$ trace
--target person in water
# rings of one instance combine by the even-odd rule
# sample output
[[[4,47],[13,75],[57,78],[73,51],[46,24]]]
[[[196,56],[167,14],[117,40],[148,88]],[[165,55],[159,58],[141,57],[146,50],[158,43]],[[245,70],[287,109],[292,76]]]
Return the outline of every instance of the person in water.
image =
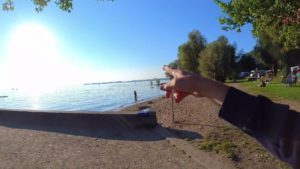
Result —
[[[227,121],[253,137],[269,151],[281,160],[286,162],[295,168],[300,168],[300,114],[293,110],[289,109],[290,106],[276,103],[263,96],[253,96],[232,87],[227,86],[221,83],[203,77],[197,74],[192,73],[179,69],[173,69],[168,66],[163,66],[163,70],[165,71],[174,77],[168,84],[161,84],[160,88],[165,91],[166,97],[167,98],[173,97],[177,103],[189,95],[192,95],[196,97],[206,97],[211,99],[219,105],[221,106],[218,116]]]

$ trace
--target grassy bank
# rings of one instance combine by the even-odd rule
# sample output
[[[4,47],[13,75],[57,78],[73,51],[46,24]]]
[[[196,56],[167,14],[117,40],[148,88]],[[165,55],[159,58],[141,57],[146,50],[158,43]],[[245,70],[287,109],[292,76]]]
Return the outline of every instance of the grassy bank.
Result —
[[[286,100],[300,102],[300,83],[295,84],[291,86],[287,86],[286,84],[282,83],[280,78],[279,76],[275,78],[265,87],[259,87],[257,86],[258,82],[256,81],[248,81],[245,79],[237,81],[241,88],[242,87],[248,92],[252,94],[258,95],[263,95],[275,100]]]

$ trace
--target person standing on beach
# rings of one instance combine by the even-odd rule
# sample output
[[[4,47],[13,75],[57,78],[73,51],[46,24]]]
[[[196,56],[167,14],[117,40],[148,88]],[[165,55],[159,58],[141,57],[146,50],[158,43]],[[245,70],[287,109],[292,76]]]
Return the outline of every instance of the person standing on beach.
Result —
[[[134,97],[135,103],[137,100],[137,93],[138,92],[134,91]]]
[[[192,95],[196,97],[206,97],[211,99],[220,106],[219,117],[224,119],[256,139],[261,144],[270,152],[281,160],[286,162],[294,168],[300,168],[300,114],[297,112],[289,109],[289,106],[275,103],[263,96],[253,96],[231,87],[229,87],[223,84],[203,77],[197,74],[188,72],[180,69],[173,69],[168,66],[163,66],[163,70],[165,71],[174,77],[168,84],[161,84],[160,88],[165,91],[166,97],[167,98],[173,97],[177,103],[189,95]]]

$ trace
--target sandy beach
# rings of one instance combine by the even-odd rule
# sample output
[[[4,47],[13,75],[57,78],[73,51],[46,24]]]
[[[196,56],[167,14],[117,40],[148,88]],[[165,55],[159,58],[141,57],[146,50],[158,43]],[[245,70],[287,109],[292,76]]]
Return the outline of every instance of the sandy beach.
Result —
[[[174,111],[175,123],[172,123],[172,105],[170,100],[162,98],[142,102],[115,112],[105,112],[105,114],[67,113],[58,112],[46,113],[21,111],[17,112],[0,111],[0,168],[201,168],[221,168],[236,168],[254,168],[269,169],[280,168],[280,165],[269,156],[265,154],[259,145],[245,134],[228,134],[232,141],[236,140],[235,147],[245,147],[234,149],[236,158],[229,157],[225,152],[207,151],[200,148],[202,143],[213,134],[222,131],[237,131],[230,124],[218,118],[217,112],[220,108],[206,98],[200,98],[188,97],[180,103],[174,105]],[[146,117],[140,117],[134,114],[143,108],[150,108],[156,112],[156,116]],[[220,135],[220,138],[228,136]]]

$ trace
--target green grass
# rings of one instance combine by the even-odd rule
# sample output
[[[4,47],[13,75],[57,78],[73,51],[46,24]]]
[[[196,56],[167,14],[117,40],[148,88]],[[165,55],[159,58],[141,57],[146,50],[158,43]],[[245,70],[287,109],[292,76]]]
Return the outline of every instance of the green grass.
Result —
[[[208,152],[212,152],[212,151],[218,154],[222,154],[231,159],[234,161],[239,161],[239,157],[238,152],[240,151],[237,145],[228,138],[228,136],[232,136],[232,133],[228,134],[228,128],[224,128],[223,127],[222,132],[214,132],[216,131],[209,133],[209,134],[206,138],[200,141],[198,145],[200,149]]]
[[[288,87],[285,84],[281,83],[280,77],[276,77],[265,87],[257,87],[258,82],[256,81],[247,81],[246,79],[240,80],[238,81],[241,86],[241,87],[245,87],[245,88],[249,93],[257,95],[263,95],[272,99],[279,100],[288,100],[293,101],[300,102],[300,85],[299,83]]]
[[[224,127],[220,129],[216,129],[212,131],[205,137],[201,140],[197,142],[198,148],[208,152],[212,152],[223,155],[228,158],[235,162],[239,162],[241,160],[247,160],[242,157],[250,157],[258,162],[268,162],[274,166],[274,168],[291,169],[288,165],[278,160],[269,153],[260,145],[240,130],[236,128],[232,127]]]

